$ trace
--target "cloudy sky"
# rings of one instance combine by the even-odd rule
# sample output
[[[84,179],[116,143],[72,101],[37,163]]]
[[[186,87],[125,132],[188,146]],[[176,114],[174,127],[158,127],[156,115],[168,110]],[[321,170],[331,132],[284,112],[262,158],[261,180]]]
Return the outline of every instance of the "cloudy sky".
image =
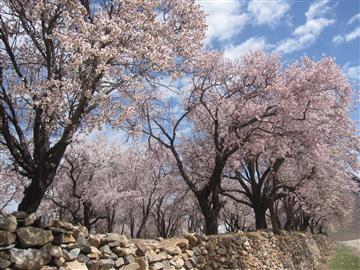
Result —
[[[340,0],[336,1],[324,0],[315,1],[305,0],[252,0],[248,1],[234,0],[197,0],[207,14],[208,29],[206,43],[207,48],[224,50],[226,56],[233,58],[240,56],[250,50],[263,49],[269,52],[278,52],[285,63],[290,63],[302,56],[306,55],[318,59],[323,56],[329,56],[334,57],[350,80],[360,82],[360,0]],[[360,119],[359,107],[353,117]]]

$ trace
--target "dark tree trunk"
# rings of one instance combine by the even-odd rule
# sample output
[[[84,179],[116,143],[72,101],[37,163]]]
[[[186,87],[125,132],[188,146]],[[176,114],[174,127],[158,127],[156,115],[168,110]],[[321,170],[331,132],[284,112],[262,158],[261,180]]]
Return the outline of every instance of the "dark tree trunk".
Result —
[[[90,233],[91,227],[91,213],[90,204],[89,202],[85,202],[83,203],[83,207],[84,215],[83,224],[88,230]]]
[[[114,228],[115,214],[115,208],[111,208],[113,209],[108,209],[108,212],[106,217],[107,223],[107,232],[113,232]]]
[[[206,228],[205,226],[206,232],[204,232],[208,235],[217,235],[218,233],[218,217],[216,215],[210,214],[206,216],[205,217],[205,222]]]
[[[304,216],[301,224],[300,225],[300,231],[305,231],[303,232],[307,231],[308,228],[310,224],[310,218],[306,216]]]
[[[267,229],[266,216],[266,207],[262,206],[256,206],[253,208],[254,210],[255,215],[256,229]]]
[[[221,202],[220,204],[218,189],[214,188],[211,193],[207,196],[206,196],[204,192],[200,192],[197,197],[198,201],[204,217],[205,221],[205,234],[210,235],[217,235],[218,233],[218,221],[219,215],[221,208]]]
[[[270,205],[269,209],[270,213],[270,217],[272,225],[273,233],[280,236],[281,232],[279,225],[276,211],[275,207],[275,203],[272,201],[270,201]]]
[[[40,173],[37,175],[41,175],[33,179],[31,179],[31,181],[30,185],[26,188],[24,192],[24,196],[18,207],[18,211],[23,211],[28,213],[32,213],[36,211],[40,204],[48,187],[53,181],[55,177],[56,169],[55,167],[53,170]]]

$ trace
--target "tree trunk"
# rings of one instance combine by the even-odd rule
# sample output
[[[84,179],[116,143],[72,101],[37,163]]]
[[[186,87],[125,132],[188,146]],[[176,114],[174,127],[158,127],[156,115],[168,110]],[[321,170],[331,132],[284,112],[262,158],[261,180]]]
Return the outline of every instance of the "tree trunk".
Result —
[[[267,229],[266,216],[266,207],[260,206],[255,206],[254,209],[256,225],[256,229]]]
[[[84,202],[83,204],[83,208],[84,216],[83,225],[87,228],[90,233],[91,229],[91,216],[90,203],[88,202]]]
[[[205,220],[205,234],[210,235],[217,235],[218,233],[218,219],[221,207],[221,204],[219,200],[219,195],[217,191],[213,189],[210,199],[208,196],[204,196],[204,194],[199,194],[197,197],[203,215]]]
[[[310,224],[310,218],[306,216],[304,216],[301,224],[300,225],[300,231],[302,231],[306,232]]]
[[[272,199],[272,201],[270,201],[270,205],[269,209],[270,213],[270,217],[272,225],[273,233],[280,236],[281,232],[278,221],[275,208],[275,204]]]
[[[43,183],[42,179],[32,179],[30,185],[26,188],[24,192],[24,196],[18,207],[18,211],[23,211],[29,213],[29,214],[35,212],[39,206],[45,193],[47,189],[47,186],[43,184]]]
[[[208,235],[217,235],[218,233],[218,217],[212,213],[207,214],[209,215],[204,215],[205,219],[205,229],[206,229],[205,233]]]

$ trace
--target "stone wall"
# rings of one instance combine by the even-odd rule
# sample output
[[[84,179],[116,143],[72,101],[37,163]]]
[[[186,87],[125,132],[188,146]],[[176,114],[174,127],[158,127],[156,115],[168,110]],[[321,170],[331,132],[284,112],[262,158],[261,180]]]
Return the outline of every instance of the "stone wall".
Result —
[[[89,234],[84,226],[76,226],[44,216],[37,218],[34,214],[28,215],[22,212],[16,212],[10,215],[0,215],[0,269],[83,270],[106,270],[110,269],[135,270],[216,269],[268,269],[272,270],[283,269],[312,270],[329,251],[330,245],[326,236],[297,233],[275,236],[270,232],[261,231],[246,233],[241,232],[230,235],[211,236],[187,234],[180,238],[152,240],[128,239],[123,235],[111,233],[103,234]]]

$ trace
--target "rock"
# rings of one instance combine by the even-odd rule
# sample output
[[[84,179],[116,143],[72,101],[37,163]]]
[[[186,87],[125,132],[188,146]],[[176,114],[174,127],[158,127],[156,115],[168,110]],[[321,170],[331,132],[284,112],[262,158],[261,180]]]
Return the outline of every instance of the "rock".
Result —
[[[113,233],[109,233],[104,236],[104,237],[101,241],[101,245],[106,244],[110,242],[119,242],[122,247],[125,247],[127,245],[128,241],[128,240],[125,235],[117,234]]]
[[[166,270],[175,270],[175,267],[170,264],[169,261],[163,261],[162,264],[163,264],[163,268],[161,269]]]
[[[125,262],[123,258],[118,258],[115,262],[115,266],[118,267],[120,267],[125,264]]]
[[[149,270],[149,265],[148,261],[146,257],[139,257],[141,258],[137,258],[136,261],[139,265],[140,266],[140,270]]]
[[[11,263],[9,260],[4,259],[0,258],[0,269],[6,269],[4,268],[10,267]]]
[[[89,270],[108,270],[113,269],[113,267],[115,264],[116,263],[112,260],[108,259],[101,259],[96,261],[92,260],[87,263],[87,266]]]
[[[39,217],[38,218],[35,223],[36,223],[37,226],[44,229],[49,228],[52,226],[53,226],[54,220],[50,216],[45,214],[46,215],[42,215]]]
[[[28,215],[24,220],[24,226],[27,226],[25,227],[33,225],[37,218],[35,214],[36,213],[32,213]]]
[[[0,244],[0,251],[6,251],[11,249],[15,247],[15,244],[10,244],[12,245],[2,246]],[[0,238],[1,240],[1,235]]]
[[[182,253],[180,248],[178,246],[166,245],[161,247],[162,248],[163,248],[165,252],[171,255],[180,255]]]
[[[119,247],[116,247],[111,249],[119,256],[134,255],[136,255],[136,249],[137,251],[136,247],[123,248]]]
[[[41,228],[29,227],[21,227],[23,228],[19,228],[16,230],[17,240],[18,242],[22,248],[35,247],[40,247],[46,244],[47,243],[52,242],[54,238],[52,232],[48,230],[45,230]]]
[[[197,244],[198,240],[194,234],[193,234],[188,233],[183,236],[183,237],[188,240],[191,246],[195,246]]]
[[[68,244],[75,243],[76,241],[72,234],[65,233],[61,233],[57,235],[56,235],[53,243],[57,245]]]
[[[0,258],[7,260],[10,259],[10,252],[8,251],[0,251]]]
[[[78,261],[86,264],[90,259],[89,257],[83,254],[79,254],[79,256],[77,258]]]
[[[79,225],[78,224],[73,232],[73,236],[77,239],[80,236],[87,236],[89,232],[88,233],[88,229],[85,226]]]
[[[16,237],[17,236],[13,233],[6,231],[4,231],[0,230],[0,246],[7,246],[11,244],[15,243]]]
[[[29,214],[23,211],[16,211],[11,214],[17,218],[15,219],[21,220],[25,220],[29,215]]]
[[[92,259],[96,259],[101,255],[101,251],[99,251],[96,247],[92,246],[89,247],[89,250],[85,250],[90,252],[85,253],[88,255],[86,256]]]
[[[40,250],[34,249],[28,248],[30,249],[20,249],[14,248],[9,252],[11,252],[11,256],[10,261],[14,264],[15,268],[20,269],[38,269],[45,265],[49,263],[51,259],[50,257],[44,255]]]
[[[2,230],[10,232],[14,232],[16,231],[17,223],[16,217],[12,215],[0,215],[0,230]]]
[[[146,258],[148,259],[149,263],[157,262],[162,260],[162,258],[152,250],[148,250],[145,254]]]
[[[184,263],[183,259],[178,256],[174,256],[172,260],[170,260],[170,264],[174,266],[176,267],[174,268],[179,268],[183,267]]]
[[[141,256],[145,256],[146,251],[150,250],[151,248],[144,242],[146,241],[140,240],[136,243],[137,248],[136,253],[136,255]]]
[[[76,249],[69,250],[71,251],[63,250],[64,258],[66,262],[72,261],[76,259],[80,253],[80,249],[78,248],[74,248]]]
[[[54,258],[54,260],[53,260],[56,266],[57,265],[59,268],[61,266],[66,262],[64,257],[59,257],[61,258]]]
[[[48,266],[44,266],[39,269],[41,270],[57,270],[57,268],[55,267]]]
[[[62,221],[58,220],[54,220],[53,225],[55,227],[57,227],[63,229],[67,231],[74,231],[78,228],[76,226],[70,223],[69,223]]]
[[[51,256],[57,258],[63,257],[63,253],[61,247],[57,246],[51,246],[50,253]]]
[[[100,250],[103,254],[104,253],[111,254],[112,252],[112,251],[108,245],[105,245],[101,247]]]
[[[119,269],[124,270],[140,270],[140,265],[137,263],[133,263],[126,265]]]
[[[77,261],[73,261],[71,262],[67,262],[66,265],[66,270],[88,270],[88,268],[85,263],[84,263]]]
[[[125,257],[124,255],[125,262],[128,264],[135,262],[135,257],[132,255],[126,255]]]
[[[163,265],[161,262],[156,262],[154,263],[153,263],[150,265],[150,269],[153,270],[159,270],[163,269],[164,266]]]
[[[82,251],[87,248],[90,248],[90,244],[86,238],[84,237],[86,236],[81,235],[80,234],[76,240],[76,242],[78,246],[81,250]]]
[[[88,239],[87,239],[90,245],[96,247],[97,249],[100,245],[100,238],[98,236],[94,235],[89,235]]]
[[[189,241],[186,239],[179,238],[174,241],[173,239],[173,242],[175,242],[176,246],[180,247],[181,249],[185,249],[189,247]]]

